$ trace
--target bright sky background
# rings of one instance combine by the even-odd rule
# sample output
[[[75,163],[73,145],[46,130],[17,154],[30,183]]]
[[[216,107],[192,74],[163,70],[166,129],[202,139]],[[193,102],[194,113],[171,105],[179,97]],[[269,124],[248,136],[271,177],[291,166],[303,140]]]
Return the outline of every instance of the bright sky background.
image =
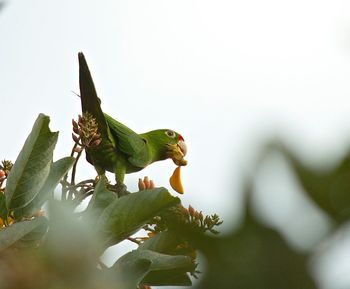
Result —
[[[260,146],[272,136],[279,135],[291,142],[303,157],[311,161],[340,155],[347,149],[350,142],[350,2],[345,0],[297,0],[293,1],[269,0],[223,1],[195,0],[134,0],[120,1],[64,0],[60,1],[34,0],[10,0],[0,14],[0,100],[1,126],[0,159],[15,159],[38,114],[42,112],[51,117],[51,129],[61,131],[54,158],[59,159],[69,154],[71,147],[71,120],[80,113],[80,101],[71,91],[79,93],[77,52],[84,51],[105,111],[139,133],[158,128],[172,128],[183,135],[189,147],[188,166],[181,170],[186,193],[181,197],[185,206],[190,204],[208,214],[218,213],[225,221],[225,230],[238,222],[242,177],[248,173]],[[276,157],[278,175],[264,172],[259,176],[260,192],[269,189],[269,199],[259,196],[261,214],[293,239],[293,231],[304,232],[303,224],[323,218],[295,192],[299,190],[282,161]],[[126,181],[129,187],[136,189],[137,178],[147,175],[154,179],[157,185],[169,187],[168,180],[175,166],[170,160],[150,166],[142,172],[127,176]],[[331,284],[344,289],[346,271],[322,266],[317,271],[325,289]],[[95,172],[81,161],[80,178],[90,178]],[[350,255],[334,253],[334,264],[349,263]],[[284,227],[296,210],[300,211],[290,231]],[[264,186],[263,175],[269,184],[274,183],[273,188]]]

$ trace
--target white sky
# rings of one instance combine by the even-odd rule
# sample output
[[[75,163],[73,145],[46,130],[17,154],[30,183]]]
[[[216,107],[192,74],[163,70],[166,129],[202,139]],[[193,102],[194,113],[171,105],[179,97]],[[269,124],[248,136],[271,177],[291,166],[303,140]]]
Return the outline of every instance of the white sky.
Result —
[[[181,171],[186,192],[182,198],[184,205],[190,204],[208,214],[219,213],[226,222],[225,229],[237,221],[239,214],[239,191],[242,177],[247,173],[260,145],[272,135],[281,135],[293,143],[303,156],[313,159],[340,155],[348,148],[350,129],[350,2],[337,0],[257,1],[160,0],[120,1],[64,0],[60,1],[34,0],[10,1],[0,14],[0,109],[1,121],[0,158],[15,159],[37,115],[41,112],[51,116],[51,130],[60,130],[60,135],[55,155],[56,159],[68,155],[71,147],[71,119],[80,112],[79,100],[71,91],[79,92],[77,52],[84,51],[105,111],[138,132],[159,128],[171,128],[183,134],[189,148],[188,165]],[[175,166],[170,161],[152,165],[142,172],[126,177],[129,188],[136,188],[136,179],[148,174],[159,185],[169,187],[168,180]],[[94,172],[86,165],[81,165],[80,173],[81,178],[90,178]],[[290,199],[281,197],[274,207],[289,206]],[[288,220],[288,213],[279,212],[282,220]]]

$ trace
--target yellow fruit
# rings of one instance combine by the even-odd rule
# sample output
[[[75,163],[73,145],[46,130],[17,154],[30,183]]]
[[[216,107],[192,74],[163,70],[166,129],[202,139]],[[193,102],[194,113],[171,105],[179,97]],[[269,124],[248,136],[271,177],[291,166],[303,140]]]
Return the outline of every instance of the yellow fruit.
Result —
[[[174,171],[172,176],[170,178],[170,184],[173,189],[177,192],[181,194],[185,193],[181,182],[180,173],[180,166],[178,166]]]

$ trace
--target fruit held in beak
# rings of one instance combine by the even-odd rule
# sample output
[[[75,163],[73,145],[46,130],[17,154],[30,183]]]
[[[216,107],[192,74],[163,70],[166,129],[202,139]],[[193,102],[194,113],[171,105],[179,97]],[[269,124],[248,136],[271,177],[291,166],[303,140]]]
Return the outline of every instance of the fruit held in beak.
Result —
[[[180,194],[183,194],[184,192],[184,190],[181,182],[180,173],[180,166],[178,166],[174,171],[172,176],[170,178],[170,184],[173,189]]]
[[[184,142],[185,141],[180,141],[176,144],[168,145],[169,152],[169,156],[177,166],[183,166],[187,165],[187,161],[184,158],[187,152],[187,148]]]

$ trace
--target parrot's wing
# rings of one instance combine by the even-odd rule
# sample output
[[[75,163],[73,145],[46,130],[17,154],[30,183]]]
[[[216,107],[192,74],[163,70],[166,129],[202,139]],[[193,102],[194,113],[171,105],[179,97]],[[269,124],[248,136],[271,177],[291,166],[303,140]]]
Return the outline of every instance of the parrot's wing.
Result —
[[[139,167],[143,167],[147,166],[150,162],[150,153],[147,145],[144,139],[138,134],[126,126],[106,114],[104,114],[106,121],[111,133],[115,139],[116,145],[119,149],[129,157],[128,160],[132,165]]]

